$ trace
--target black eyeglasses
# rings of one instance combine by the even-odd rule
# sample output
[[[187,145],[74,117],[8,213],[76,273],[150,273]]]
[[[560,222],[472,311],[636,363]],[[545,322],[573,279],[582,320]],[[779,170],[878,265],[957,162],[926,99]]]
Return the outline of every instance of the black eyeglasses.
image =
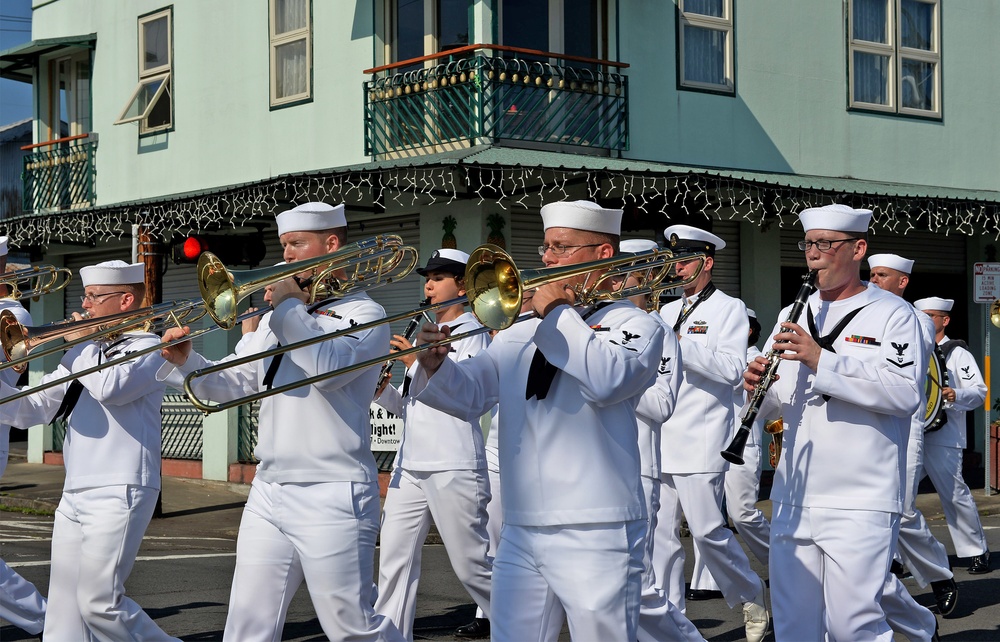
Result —
[[[579,245],[565,245],[556,243],[558,244],[544,244],[537,247],[540,256],[544,256],[547,251],[551,252],[555,256],[563,256],[567,254],[570,249],[577,249],[587,247],[597,247],[604,244],[600,243]]]
[[[860,240],[854,236],[849,238],[832,240],[823,239],[815,241],[799,241],[797,245],[800,251],[806,251],[811,247],[815,247],[818,251],[829,251],[835,244]]]
[[[108,297],[115,295],[122,295],[127,293],[123,291],[121,292],[114,292],[95,294],[87,294],[80,297],[81,303],[85,303],[88,302],[93,305],[101,302]]]

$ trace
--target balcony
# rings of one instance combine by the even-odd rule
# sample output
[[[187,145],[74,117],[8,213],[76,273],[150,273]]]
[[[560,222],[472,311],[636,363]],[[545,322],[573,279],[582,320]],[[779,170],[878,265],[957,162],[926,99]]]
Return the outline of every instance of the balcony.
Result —
[[[553,149],[571,146],[605,153],[628,149],[628,78],[620,72],[627,64],[502,46],[474,45],[367,70],[372,78],[364,84],[366,129],[365,153],[376,160],[424,155],[506,141]]]
[[[23,211],[28,212],[45,212],[86,208],[94,205],[96,172],[95,157],[97,145],[97,135],[93,133],[67,137],[26,146],[21,150],[34,150],[24,156],[22,169],[23,195]]]

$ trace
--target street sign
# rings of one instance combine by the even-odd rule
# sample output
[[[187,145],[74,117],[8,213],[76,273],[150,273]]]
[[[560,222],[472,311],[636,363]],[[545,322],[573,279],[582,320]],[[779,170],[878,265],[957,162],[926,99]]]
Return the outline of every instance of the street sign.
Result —
[[[1000,298],[1000,262],[976,262],[974,268],[974,299],[976,303],[991,303]]]

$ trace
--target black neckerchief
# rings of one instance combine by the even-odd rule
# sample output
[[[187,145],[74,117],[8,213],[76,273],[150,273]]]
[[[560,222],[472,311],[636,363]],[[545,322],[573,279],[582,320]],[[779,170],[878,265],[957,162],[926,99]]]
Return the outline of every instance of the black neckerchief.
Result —
[[[285,353],[278,353],[271,361],[265,373],[262,383],[266,390],[270,390],[275,376]],[[313,304],[307,307],[307,312],[311,315],[321,308],[333,303],[339,300],[339,298],[333,297]],[[276,347],[280,347],[282,343],[278,342]]]
[[[809,308],[807,314],[808,325],[811,336],[819,345],[821,349],[830,351],[836,353],[834,346],[837,339],[847,326],[868,304],[866,304],[853,310],[843,317],[835,326],[830,333],[824,336],[820,336],[816,327],[812,310]],[[823,394],[824,401],[829,401],[831,395]]]
[[[698,300],[679,316],[673,327],[673,331],[676,335],[682,325],[699,305],[710,297],[717,289],[712,282],[709,282],[698,295]]]
[[[536,347],[532,358],[526,383],[525,396],[526,400],[536,397],[540,401],[546,398],[547,394],[556,375],[559,371],[557,367],[548,362],[540,350]],[[601,301],[582,314],[581,318],[585,321],[596,312],[615,302],[613,301]]]

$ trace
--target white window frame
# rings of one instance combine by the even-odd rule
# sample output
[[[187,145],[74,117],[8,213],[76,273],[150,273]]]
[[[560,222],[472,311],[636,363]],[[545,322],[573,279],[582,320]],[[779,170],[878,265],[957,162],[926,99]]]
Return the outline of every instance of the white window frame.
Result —
[[[312,48],[312,0],[306,0],[307,8],[307,18],[305,27],[285,32],[279,34],[275,32],[277,21],[277,5],[276,0],[268,0],[269,10],[269,47],[270,81],[270,107],[278,107],[311,99],[312,95],[313,73]],[[277,98],[277,51],[279,47],[294,43],[299,41],[305,41],[307,74],[305,92]]]
[[[735,34],[733,12],[733,0],[723,0],[723,17],[717,17],[685,11],[684,0],[678,0],[677,65],[678,83],[680,87],[720,93],[735,94],[735,67],[734,44]],[[685,77],[685,60],[684,27],[688,26],[724,32],[726,44],[724,51],[724,82],[720,84],[690,80]]]
[[[854,0],[849,1],[848,29],[849,107],[859,109],[918,116],[940,119],[942,115],[941,72],[941,0],[913,0],[920,3],[934,6],[931,26],[931,50],[923,50],[901,46],[901,28],[899,19],[902,0],[888,0],[887,5],[887,44],[854,39]],[[888,57],[892,76],[889,81],[887,104],[865,102],[855,99],[855,81],[854,56],[856,52]],[[914,60],[934,65],[932,103],[932,109],[928,110],[905,107],[900,104],[903,83],[902,70],[903,60]]]
[[[174,119],[171,90],[173,44],[172,33],[172,10],[168,8],[138,18],[138,55],[139,77],[137,85],[115,123],[115,125],[138,121],[140,135],[173,129]],[[162,19],[166,19],[167,49],[167,62],[149,69],[144,67],[145,35],[145,24]],[[169,122],[155,127],[148,126],[147,119],[153,108],[162,97],[166,94],[170,111]],[[131,115],[129,113],[142,95],[147,86],[158,81],[162,81],[150,100]]]

